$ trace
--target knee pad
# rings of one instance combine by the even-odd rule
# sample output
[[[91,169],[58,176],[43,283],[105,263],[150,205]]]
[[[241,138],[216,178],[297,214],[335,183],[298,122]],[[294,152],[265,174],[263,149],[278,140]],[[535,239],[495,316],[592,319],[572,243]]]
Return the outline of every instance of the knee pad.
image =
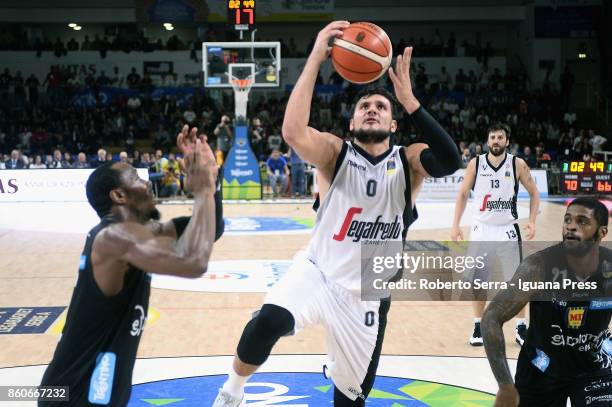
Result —
[[[264,304],[259,312],[246,326],[238,345],[237,352],[239,359],[246,363],[254,365],[259,365],[263,364],[271,352],[272,348],[279,338],[291,332],[294,328],[295,322],[293,317],[289,311],[284,308],[271,304]]]

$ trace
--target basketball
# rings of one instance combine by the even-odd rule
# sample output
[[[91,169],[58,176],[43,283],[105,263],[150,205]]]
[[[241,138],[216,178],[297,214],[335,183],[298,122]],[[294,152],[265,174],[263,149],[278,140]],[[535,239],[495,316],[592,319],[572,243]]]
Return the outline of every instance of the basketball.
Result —
[[[332,46],[331,57],[334,68],[343,78],[352,83],[363,84],[375,81],[383,75],[389,67],[392,59],[392,44],[386,32],[376,25],[368,22],[358,22],[350,25],[344,30],[342,38],[336,38]]]

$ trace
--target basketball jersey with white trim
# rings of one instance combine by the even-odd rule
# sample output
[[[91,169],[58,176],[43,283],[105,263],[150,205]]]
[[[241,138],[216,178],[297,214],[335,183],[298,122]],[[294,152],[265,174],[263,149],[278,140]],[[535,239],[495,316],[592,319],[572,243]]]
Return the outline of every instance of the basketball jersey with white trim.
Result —
[[[307,252],[307,256],[327,278],[356,295],[360,295],[361,285],[361,244],[365,241],[403,241],[409,225],[416,219],[412,208],[409,170],[403,147],[393,146],[385,153],[377,157],[372,157],[357,145],[345,141],[337,161],[335,174],[328,192],[317,211],[316,222]]]
[[[495,167],[489,162],[487,154],[483,154],[476,157],[476,175],[473,188],[474,198],[474,207],[473,220],[490,225],[505,225],[513,223],[517,220],[518,216],[517,211],[517,202],[518,182],[516,172],[516,157],[507,153],[505,158],[498,167]]]

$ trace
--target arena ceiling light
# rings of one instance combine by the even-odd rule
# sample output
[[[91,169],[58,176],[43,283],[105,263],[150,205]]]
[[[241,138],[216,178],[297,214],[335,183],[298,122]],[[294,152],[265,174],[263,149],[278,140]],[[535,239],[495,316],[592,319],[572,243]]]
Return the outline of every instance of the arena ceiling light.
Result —
[[[73,27],[74,30],[79,31],[83,28],[79,25],[75,25],[77,26]]]
[[[171,31],[175,28],[173,26],[172,23],[164,23],[163,25],[166,30]]]
[[[77,26],[77,24],[75,23],[70,23],[69,22],[68,27],[73,28]]]

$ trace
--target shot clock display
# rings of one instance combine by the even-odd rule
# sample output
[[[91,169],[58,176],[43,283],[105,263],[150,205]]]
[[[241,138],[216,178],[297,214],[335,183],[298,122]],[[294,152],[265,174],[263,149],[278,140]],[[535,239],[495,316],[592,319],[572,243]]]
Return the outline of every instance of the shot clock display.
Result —
[[[563,162],[561,168],[561,190],[565,193],[581,193],[604,194],[612,194],[612,162],[594,161],[590,162],[578,161],[572,161],[568,162]]]
[[[228,18],[228,23],[233,24],[238,29],[251,29],[255,24],[255,0],[228,0],[227,4]]]

